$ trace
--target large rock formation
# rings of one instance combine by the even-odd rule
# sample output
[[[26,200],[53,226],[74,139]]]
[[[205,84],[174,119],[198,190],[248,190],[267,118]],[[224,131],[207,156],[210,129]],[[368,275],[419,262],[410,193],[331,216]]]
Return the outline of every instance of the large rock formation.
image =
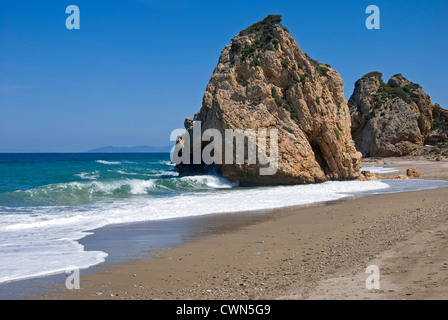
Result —
[[[272,15],[240,32],[223,50],[216,67],[204,94],[202,107],[193,119],[187,118],[184,125],[192,138],[194,121],[201,121],[202,132],[210,128],[219,130],[224,136],[225,129],[241,130],[278,129],[278,169],[274,175],[260,175],[259,170],[262,164],[216,164],[212,167],[230,181],[237,181],[242,185],[261,185],[294,184],[322,182],[331,179],[337,180],[354,179],[360,175],[361,155],[355,148],[351,135],[351,126],[349,110],[343,92],[343,82],[339,74],[328,65],[317,62],[302,52],[286,28],[281,25],[281,16]],[[181,175],[204,173],[211,168],[203,164],[177,164]],[[263,148],[257,143],[258,148]]]
[[[448,120],[447,112],[438,105],[433,105],[430,98],[422,89],[420,85],[410,82],[400,74],[392,76],[387,84],[383,82],[381,72],[370,72],[356,82],[353,94],[348,102],[352,121],[352,134],[357,149],[366,157],[379,157],[402,156],[410,154],[416,147],[424,145],[437,125]]]

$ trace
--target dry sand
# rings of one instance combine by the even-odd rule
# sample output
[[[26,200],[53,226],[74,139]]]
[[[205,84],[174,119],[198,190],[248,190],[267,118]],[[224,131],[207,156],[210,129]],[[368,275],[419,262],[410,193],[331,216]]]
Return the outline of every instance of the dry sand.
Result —
[[[81,277],[81,290],[70,290],[61,289],[60,293],[30,298],[35,299],[252,299],[448,299],[448,187],[429,190],[372,196],[345,200],[312,207],[275,210],[268,220],[157,252],[155,257],[106,267],[97,273]],[[377,159],[364,164],[399,168],[402,174],[411,166],[421,172],[424,179],[448,180],[448,162],[442,162],[393,159]],[[377,265],[380,273],[380,289],[367,290],[365,282],[368,276],[365,271],[368,265]],[[389,165],[383,163],[400,162]]]

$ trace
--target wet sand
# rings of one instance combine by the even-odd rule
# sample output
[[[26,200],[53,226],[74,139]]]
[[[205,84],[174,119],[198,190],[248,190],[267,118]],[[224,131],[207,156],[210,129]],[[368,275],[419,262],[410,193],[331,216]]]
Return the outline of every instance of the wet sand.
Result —
[[[68,290],[58,286],[58,293],[29,297],[33,299],[263,299],[448,299],[448,188],[435,189],[373,196],[343,200],[324,205],[274,210],[260,218],[235,226],[224,228],[225,222],[216,225],[210,233],[205,223],[201,233],[190,241],[162,250],[151,251],[151,257],[103,267],[93,274],[81,276],[80,290]],[[411,167],[421,172],[424,179],[448,180],[448,162],[399,160],[387,159],[374,165],[397,168],[404,172]],[[380,273],[380,289],[367,290],[365,282],[368,276],[365,272],[368,265],[377,265]],[[383,163],[400,162],[389,165]]]

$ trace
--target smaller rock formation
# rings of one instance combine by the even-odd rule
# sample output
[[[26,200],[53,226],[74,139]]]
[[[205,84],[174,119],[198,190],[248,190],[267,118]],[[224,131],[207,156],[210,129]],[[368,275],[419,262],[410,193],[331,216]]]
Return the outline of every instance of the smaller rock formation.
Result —
[[[406,174],[409,178],[413,179],[422,177],[421,176],[421,175],[416,169],[410,168],[408,169],[407,170]]]
[[[383,83],[381,72],[370,72],[356,82],[354,91],[348,103],[350,110],[352,125],[352,136],[358,151],[362,153],[364,157],[388,157],[409,155],[416,147],[423,146],[431,140],[433,142],[444,137],[445,124],[448,124],[448,111],[443,109],[437,104],[432,104],[430,97],[422,90],[421,86],[406,79],[400,74],[395,75],[389,79],[388,83]]]
[[[373,181],[378,180],[381,178],[379,173],[372,173],[369,171],[361,171],[361,172],[360,176],[355,180],[360,181]]]
[[[385,178],[387,179],[413,179],[420,178],[421,176],[421,175],[416,169],[410,168],[406,170],[406,175],[401,174],[396,176],[389,176]]]

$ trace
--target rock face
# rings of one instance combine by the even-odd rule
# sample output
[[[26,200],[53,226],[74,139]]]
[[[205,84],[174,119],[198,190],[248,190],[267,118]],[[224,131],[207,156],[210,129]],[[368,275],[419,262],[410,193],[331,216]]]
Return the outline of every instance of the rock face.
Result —
[[[378,173],[372,173],[369,171],[361,171],[361,173],[359,177],[355,180],[362,181],[372,181],[379,180],[380,178],[380,174]]]
[[[351,135],[351,124],[349,110],[343,92],[343,82],[339,74],[328,65],[321,64],[302,52],[286,28],[281,25],[281,16],[272,15],[242,31],[224,48],[205,92],[201,109],[192,119],[186,118],[185,127],[192,137],[194,121],[201,121],[201,130],[218,129],[223,135],[226,129],[240,130],[278,129],[278,168],[275,174],[262,176],[259,172],[260,164],[216,164],[212,167],[230,181],[237,181],[242,185],[268,185],[313,183],[331,180],[341,180],[354,179],[360,175],[361,155],[355,148]],[[177,164],[180,175],[204,173],[211,168],[203,164]]]
[[[356,82],[353,94],[348,102],[352,121],[352,134],[357,149],[366,157],[379,157],[402,156],[410,154],[414,149],[427,143],[430,136],[435,129],[435,124],[444,123],[448,113],[438,105],[433,105],[430,98],[422,89],[420,85],[410,82],[400,74],[392,76],[387,84],[383,82],[381,72],[370,72]]]
[[[422,177],[421,176],[421,175],[416,169],[410,168],[408,169],[407,170],[406,174],[409,178],[413,179]]]

